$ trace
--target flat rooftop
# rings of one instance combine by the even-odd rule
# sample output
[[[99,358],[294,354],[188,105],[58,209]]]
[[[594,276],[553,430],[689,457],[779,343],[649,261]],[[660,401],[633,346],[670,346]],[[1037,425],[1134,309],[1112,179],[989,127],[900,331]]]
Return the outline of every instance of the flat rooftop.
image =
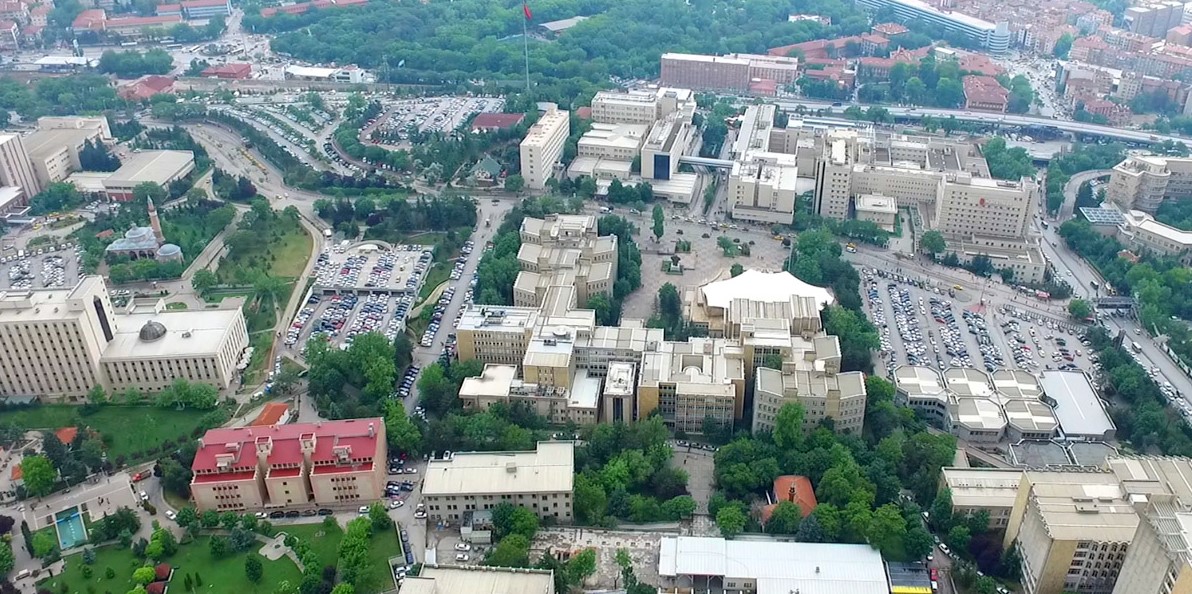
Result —
[[[422,492],[427,496],[474,494],[502,494],[570,492],[573,486],[574,472],[574,444],[570,442],[538,442],[536,451],[506,452],[458,452],[449,460],[434,460],[429,462],[424,477]]]
[[[464,331],[502,332],[523,333],[534,324],[539,314],[538,307],[487,306],[471,305],[464,310],[457,330]]]
[[[878,551],[867,545],[728,540],[708,537],[666,536],[661,539],[658,572],[664,579],[685,576],[717,576],[754,580],[759,593],[797,592],[804,594],[889,594],[889,589],[882,557]]]
[[[1007,369],[998,369],[991,374],[992,382],[995,390],[1008,398],[1018,398],[1032,400],[1037,400],[1042,393],[1042,389],[1036,377],[1024,371]]]
[[[960,397],[987,397],[993,394],[988,375],[980,370],[956,367],[945,369],[943,376],[948,390]]]
[[[57,129],[37,130],[22,139],[22,143],[30,157],[34,160],[41,160],[69,145],[79,143],[97,134],[93,129],[64,129]]]
[[[951,492],[953,505],[959,507],[991,507],[1012,508],[1017,497],[1018,488],[1024,472],[1019,469],[997,468],[968,468],[946,467],[942,469],[942,479]]]
[[[217,352],[223,345],[223,340],[241,314],[238,309],[222,310],[164,310],[158,313],[134,313],[115,316],[114,339],[105,346],[102,361],[130,359],[181,357],[192,355],[209,355]],[[148,322],[156,322],[165,327],[166,332],[162,337],[151,341],[140,340],[140,331]]]
[[[1055,403],[1054,411],[1062,432],[1068,436],[1081,437],[1111,437],[1115,429],[1114,424],[1096,393],[1087,376],[1081,372],[1057,371],[1044,371],[1040,382],[1048,399]]]
[[[399,589],[399,594],[552,594],[554,590],[554,580],[551,572],[547,570],[518,569],[475,566],[425,565],[418,576],[407,576]]]
[[[898,367],[895,371],[895,384],[898,390],[902,391],[909,396],[924,395],[939,395],[945,392],[943,379],[937,371],[929,367],[905,365]]]
[[[1010,445],[1010,452],[1011,462],[1018,466],[1023,466],[1029,468],[1040,468],[1056,466],[1068,466],[1072,465],[1066,449],[1061,445],[1052,441],[1023,441]]]
[[[148,182],[160,184],[175,177],[181,172],[194,165],[194,154],[190,151],[169,150],[136,152],[129,156],[122,166],[104,181],[105,187],[134,187],[138,184]]]
[[[1094,472],[1028,471],[1026,476],[1029,481],[1033,501],[1051,538],[1058,541],[1130,542],[1133,538],[1139,519],[1125,489],[1111,472]]]

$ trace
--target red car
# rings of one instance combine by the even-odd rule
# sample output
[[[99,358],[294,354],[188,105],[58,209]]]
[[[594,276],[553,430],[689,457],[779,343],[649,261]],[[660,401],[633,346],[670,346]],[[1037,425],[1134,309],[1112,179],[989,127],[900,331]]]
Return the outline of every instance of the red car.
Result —
[[[144,472],[139,472],[132,476],[132,482],[139,482],[143,480],[148,477],[148,473]]]
[[[939,577],[938,576],[938,569],[932,568],[930,571],[931,580],[934,581],[938,581]]]

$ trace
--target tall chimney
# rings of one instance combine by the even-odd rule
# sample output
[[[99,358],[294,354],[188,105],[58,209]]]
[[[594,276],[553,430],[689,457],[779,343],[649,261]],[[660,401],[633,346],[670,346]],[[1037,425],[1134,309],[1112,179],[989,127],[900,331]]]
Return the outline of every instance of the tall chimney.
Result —
[[[368,437],[371,438],[375,437],[375,427],[373,423],[369,423],[368,428]]]
[[[796,488],[793,484],[788,491],[788,501],[792,503],[796,503],[796,496],[797,492]]]

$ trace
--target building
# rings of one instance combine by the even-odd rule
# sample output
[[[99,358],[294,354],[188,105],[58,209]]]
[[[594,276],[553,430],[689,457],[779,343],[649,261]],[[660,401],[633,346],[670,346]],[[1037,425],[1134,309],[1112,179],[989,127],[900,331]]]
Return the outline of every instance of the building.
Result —
[[[125,202],[133,199],[135,189],[139,184],[150,183],[167,190],[171,183],[184,178],[192,172],[195,166],[194,155],[191,151],[165,150],[141,151],[132,154],[117,171],[103,181],[105,192],[110,200]]]
[[[534,190],[545,189],[547,181],[554,176],[556,165],[561,161],[564,145],[570,133],[570,117],[568,112],[559,110],[552,103],[547,110],[529,130],[520,144],[520,157],[521,171],[528,188]]]
[[[423,478],[422,493],[430,520],[458,523],[466,512],[491,509],[504,502],[528,508],[541,518],[553,518],[555,522],[568,523],[572,520],[572,492],[574,476],[574,444],[570,442],[538,442],[536,451],[522,452],[456,452],[450,459],[430,461]]]
[[[729,176],[727,193],[731,216],[735,219],[761,223],[792,224],[798,192],[797,184],[799,171],[797,154],[770,151],[770,143],[777,106],[767,104],[749,106],[746,110],[733,150],[735,159]]]
[[[818,504],[812,484],[806,476],[796,475],[783,475],[775,478],[772,490],[772,501],[781,502],[785,501],[797,505],[803,518],[808,517]],[[763,526],[767,523],[778,503],[774,503],[762,507],[760,522]]]
[[[590,215],[550,215],[545,219],[525,218],[520,229],[522,244],[518,254],[518,261],[521,269],[514,283],[514,305],[521,307],[536,307],[544,303],[550,287],[565,285],[574,287],[577,306],[584,307],[593,295],[611,296],[617,273],[618,248],[616,235],[597,236],[597,218]]]
[[[669,427],[689,433],[703,433],[706,422],[714,422],[723,427],[732,428],[734,419],[741,418],[744,405],[746,378],[746,363],[743,350],[738,343],[724,339],[702,338],[689,338],[687,342],[663,342],[657,350],[643,353],[638,389],[638,417],[643,417],[658,409]]]
[[[965,109],[998,113],[1005,113],[1008,107],[1009,97],[1009,91],[1005,88],[993,77],[982,75],[970,75],[962,77],[962,81],[965,99]]]
[[[855,210],[857,220],[872,222],[885,231],[893,233],[898,225],[897,217],[898,211],[896,199],[891,197],[871,194],[864,194],[855,197]]]
[[[749,89],[750,75],[750,60],[738,58],[692,54],[664,53],[661,57],[661,68],[660,83],[666,86],[700,90],[735,91],[745,91]]]
[[[473,133],[484,132],[493,132],[499,130],[513,128],[521,125],[525,118],[525,114],[519,113],[480,113],[475,116],[471,123],[471,128]]]
[[[127,39],[139,39],[145,36],[146,31],[159,31],[168,29],[183,22],[182,16],[177,15],[131,17],[109,18],[102,22],[102,29],[110,34],[115,34]]]
[[[26,199],[30,198],[40,192],[42,187],[21,136],[13,134],[0,134],[0,186],[21,188]]]
[[[1140,514],[1140,520],[1120,570],[1113,594],[1167,594],[1187,592],[1192,581],[1192,513],[1186,505],[1173,498],[1163,497],[1148,501]]]
[[[261,427],[236,427],[209,430],[201,439],[192,467],[193,476],[190,486],[193,500],[198,510],[236,511],[304,506],[369,503],[381,499],[385,489],[387,450],[384,420],[379,417]]]
[[[159,300],[151,305],[138,307],[123,315],[104,351],[100,363],[108,388],[113,391],[132,389],[154,391],[165,389],[177,378],[213,385],[224,390],[233,384],[240,355],[248,345],[248,335],[245,320],[240,309],[170,311],[166,316],[164,300]]]
[[[800,338],[792,341],[791,352],[781,354],[783,363],[781,371],[762,366],[756,369],[752,426],[752,432],[772,431],[778,411],[788,402],[796,402],[802,405],[805,411],[803,427],[808,433],[826,419],[831,419],[837,431],[859,434],[863,426],[866,397],[864,374],[856,371],[841,373],[839,338],[831,335],[823,335],[809,340]]]
[[[538,26],[551,34],[558,34],[570,29],[590,17],[585,16],[576,16],[571,18],[543,23]]]
[[[183,0],[180,4],[181,10],[187,20],[204,19],[208,19],[212,17],[222,17],[231,15],[231,5],[229,0]]]
[[[626,92],[612,91],[600,91],[596,93],[591,102],[591,115],[594,122],[605,124],[636,124],[649,127],[665,114],[660,113],[658,94],[647,90]]]
[[[75,128],[59,127],[43,128],[39,126],[38,130],[24,138],[24,146],[41,188],[63,181],[72,173],[81,170],[80,154],[88,143],[103,142],[103,132],[98,128]]]
[[[146,101],[157,94],[172,94],[175,81],[173,78],[165,76],[149,75],[130,83],[120,86],[117,91],[119,97],[131,101]]]
[[[1010,47],[1012,37],[1008,23],[1002,22],[995,24],[960,12],[942,10],[922,0],[858,0],[859,5],[876,12],[888,7],[899,20],[906,22],[921,21],[942,27],[947,31],[966,36],[979,46],[995,54],[1005,53]]]
[[[852,594],[886,594],[890,591],[881,554],[869,545],[805,543],[733,540],[709,537],[663,536],[660,546],[658,571],[660,594],[678,594],[697,591],[730,591],[742,594],[786,594],[793,591],[802,594],[830,594],[841,592]]]
[[[351,65],[335,68],[309,67],[304,66],[291,65],[284,68],[284,76],[286,80],[295,80],[334,83],[355,84],[363,84],[376,82],[374,75],[355,65]]]
[[[228,79],[247,79],[251,77],[252,69],[252,65],[248,63],[230,63],[218,65],[210,66],[201,72],[201,77]]]
[[[1187,265],[1192,262],[1192,233],[1161,223],[1145,212],[1134,210],[1121,215],[1121,223],[1116,227],[1119,237],[1134,249],[1140,251],[1148,251],[1155,254],[1172,257]]]
[[[897,404],[908,407],[964,440],[981,443],[996,443],[1006,439],[1051,439],[1060,431],[1059,413],[1051,408],[1045,394],[1044,385],[1033,376],[1019,370],[996,370],[990,374],[976,369],[950,368],[941,373],[929,366],[900,366],[894,371],[895,399]]]
[[[102,276],[85,276],[72,288],[0,291],[0,348],[8,355],[0,360],[0,393],[8,397],[38,397],[53,401],[80,402],[95,384],[110,389],[158,390],[179,379],[227,388],[235,373],[236,366],[248,341],[245,323],[240,310],[167,311],[161,301],[146,304],[134,301],[120,313],[111,305]]]
[[[1106,441],[1113,439],[1116,429],[1104,403],[1100,399],[1088,376],[1078,371],[1044,371],[1038,381],[1043,389],[1042,400],[1052,406],[1061,431],[1067,438]]]
[[[955,517],[962,517],[984,511],[989,514],[989,529],[996,531],[1004,530],[1009,524],[1011,514],[1018,496],[1018,491],[1023,471],[1017,468],[966,468],[946,467],[941,470],[940,487],[949,490],[952,502],[952,512]]]
[[[1123,15],[1124,27],[1131,32],[1149,37],[1163,39],[1171,29],[1180,26],[1184,15],[1184,3],[1173,0],[1143,1],[1126,9]]]
[[[586,372],[580,372],[582,376],[570,379],[570,388],[539,386],[517,378],[517,367],[512,365],[490,365],[485,366],[481,376],[466,378],[459,389],[458,396],[465,410],[486,410],[495,403],[512,404],[520,402],[526,404],[539,415],[553,423],[561,425],[569,423],[580,425],[594,424],[597,420],[597,412],[600,396],[600,381],[587,376]]]
[[[1192,158],[1149,155],[1129,155],[1126,159],[1113,168],[1106,191],[1106,199],[1125,211],[1136,210],[1153,214],[1164,200],[1192,196]]]
[[[684,291],[684,317],[692,324],[706,331],[709,336],[739,339],[754,331],[759,320],[772,320],[790,336],[813,337],[823,329],[819,313],[824,306],[834,303],[835,299],[827,289],[809,284],[784,271],[771,272],[749,269],[734,278],[724,275],[700,287]],[[783,354],[782,350],[759,350],[759,358],[769,354]]]
[[[490,567],[475,565],[460,566],[438,565],[424,565],[417,576],[407,575],[399,587],[398,594],[453,594],[467,592],[490,594],[552,594],[554,590],[554,576],[550,570]]]

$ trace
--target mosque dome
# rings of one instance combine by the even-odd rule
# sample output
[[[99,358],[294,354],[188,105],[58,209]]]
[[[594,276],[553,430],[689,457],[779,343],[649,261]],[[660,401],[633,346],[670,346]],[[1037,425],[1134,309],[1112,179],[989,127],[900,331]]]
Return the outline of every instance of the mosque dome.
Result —
[[[167,331],[164,325],[156,321],[149,321],[139,330],[139,339],[146,342],[151,342],[164,337]]]

